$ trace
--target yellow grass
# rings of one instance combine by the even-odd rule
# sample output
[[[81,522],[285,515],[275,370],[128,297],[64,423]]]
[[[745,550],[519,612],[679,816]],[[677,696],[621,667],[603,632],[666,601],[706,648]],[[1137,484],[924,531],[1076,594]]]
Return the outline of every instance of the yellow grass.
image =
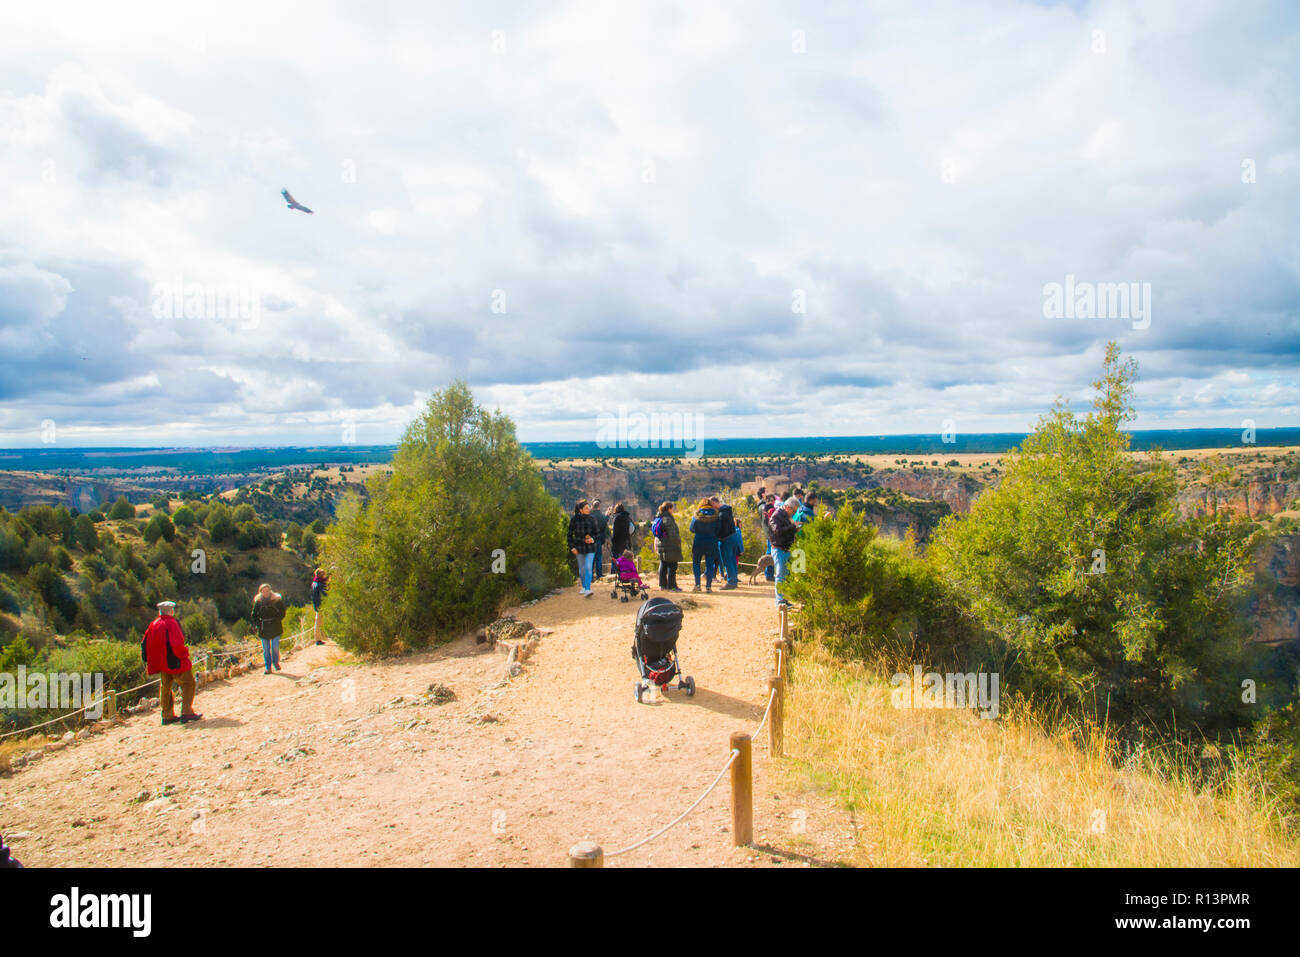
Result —
[[[1177,760],[1148,753],[1121,765],[1113,759],[1113,745],[1099,732],[1087,735],[1048,731],[1023,707],[1012,706],[995,720],[982,720],[974,710],[894,709],[888,683],[859,665],[845,664],[805,645],[790,663],[791,696],[787,704],[786,752],[792,759],[790,773],[831,794],[854,813],[862,856],[873,866],[1300,866],[1300,845],[1243,769],[1230,770],[1217,788],[1199,790]]]

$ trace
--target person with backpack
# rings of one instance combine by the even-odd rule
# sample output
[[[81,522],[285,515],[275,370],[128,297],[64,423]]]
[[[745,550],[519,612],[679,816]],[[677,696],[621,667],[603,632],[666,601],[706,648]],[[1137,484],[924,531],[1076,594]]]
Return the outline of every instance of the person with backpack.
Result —
[[[283,620],[287,611],[281,595],[274,592],[269,584],[263,583],[259,588],[250,613],[250,618],[262,643],[264,660],[264,674],[271,674],[273,666],[275,671],[281,671],[279,653],[280,641],[283,631]]]
[[[772,551],[775,569],[775,588],[776,602],[778,606],[792,604],[781,595],[781,583],[788,578],[792,547],[798,530],[791,517],[801,503],[791,495],[778,507],[774,509],[768,522],[771,535]]]
[[[717,574],[720,563],[720,549],[717,534],[717,522],[718,514],[711,498],[706,498],[701,500],[695,514],[690,523],[689,530],[694,534],[692,554],[692,567],[695,579],[694,591],[700,591],[701,569],[701,560],[704,564],[705,591],[711,592],[713,580]]]
[[[582,596],[590,598],[593,593],[591,588],[597,537],[599,531],[596,521],[590,513],[592,509],[586,500],[578,500],[568,526],[567,540],[571,553],[576,556]]]
[[[632,549],[632,521],[622,502],[614,506],[611,528],[611,555],[621,555],[625,551]]]
[[[654,539],[654,547],[659,559],[659,585],[662,591],[681,591],[676,579],[677,568],[683,557],[680,533],[673,515],[674,503],[666,501],[660,505],[657,516],[651,526],[651,533]]]
[[[148,675],[161,674],[159,699],[162,725],[200,720],[202,715],[192,711],[196,684],[182,626],[174,616],[176,604],[170,600],[157,603],[158,615],[145,631],[141,644],[141,650]],[[181,687],[182,707],[179,717],[175,714],[173,688],[177,683]]]
[[[322,603],[327,594],[328,580],[322,568],[316,568],[312,580],[310,588],[310,596],[315,615],[314,620],[314,640],[321,641],[321,621],[320,612]]]
[[[735,519],[732,506],[722,502],[715,496],[712,500],[718,510],[717,531],[722,572],[728,581],[721,590],[732,590],[738,588],[738,559],[742,546],[739,527]]]

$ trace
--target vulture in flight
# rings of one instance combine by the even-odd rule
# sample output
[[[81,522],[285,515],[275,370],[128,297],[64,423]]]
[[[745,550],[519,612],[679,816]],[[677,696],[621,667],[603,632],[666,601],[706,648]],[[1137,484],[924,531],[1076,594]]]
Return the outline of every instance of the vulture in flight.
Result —
[[[312,210],[298,203],[289,192],[287,189],[281,189],[281,195],[286,200],[288,209],[296,209],[304,212],[308,214],[313,214]]]

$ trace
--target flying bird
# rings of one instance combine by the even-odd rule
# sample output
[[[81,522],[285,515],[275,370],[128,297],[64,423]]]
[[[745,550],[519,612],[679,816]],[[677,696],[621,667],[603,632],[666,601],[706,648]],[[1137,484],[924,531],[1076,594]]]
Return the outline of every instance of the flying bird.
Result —
[[[281,195],[286,200],[288,209],[296,209],[304,212],[308,214],[313,214],[313,210],[298,203],[288,191],[287,189],[281,189]]]

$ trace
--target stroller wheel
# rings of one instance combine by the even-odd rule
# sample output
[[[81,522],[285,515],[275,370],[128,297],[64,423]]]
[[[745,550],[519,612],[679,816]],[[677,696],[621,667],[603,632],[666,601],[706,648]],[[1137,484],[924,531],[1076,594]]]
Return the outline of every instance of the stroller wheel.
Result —
[[[637,703],[641,703],[644,690],[643,684],[639,681],[634,682],[634,693]]]
[[[624,595],[621,600],[623,601],[621,602],[627,603],[629,600],[628,596]]]
[[[688,697],[693,697],[695,690],[695,683],[693,677],[686,677],[683,683]]]
[[[647,591],[643,590],[641,593],[641,599],[643,600],[647,600],[649,596]]]
[[[611,596],[610,594],[611,599],[618,598],[618,593],[616,588],[615,590],[611,591]]]

